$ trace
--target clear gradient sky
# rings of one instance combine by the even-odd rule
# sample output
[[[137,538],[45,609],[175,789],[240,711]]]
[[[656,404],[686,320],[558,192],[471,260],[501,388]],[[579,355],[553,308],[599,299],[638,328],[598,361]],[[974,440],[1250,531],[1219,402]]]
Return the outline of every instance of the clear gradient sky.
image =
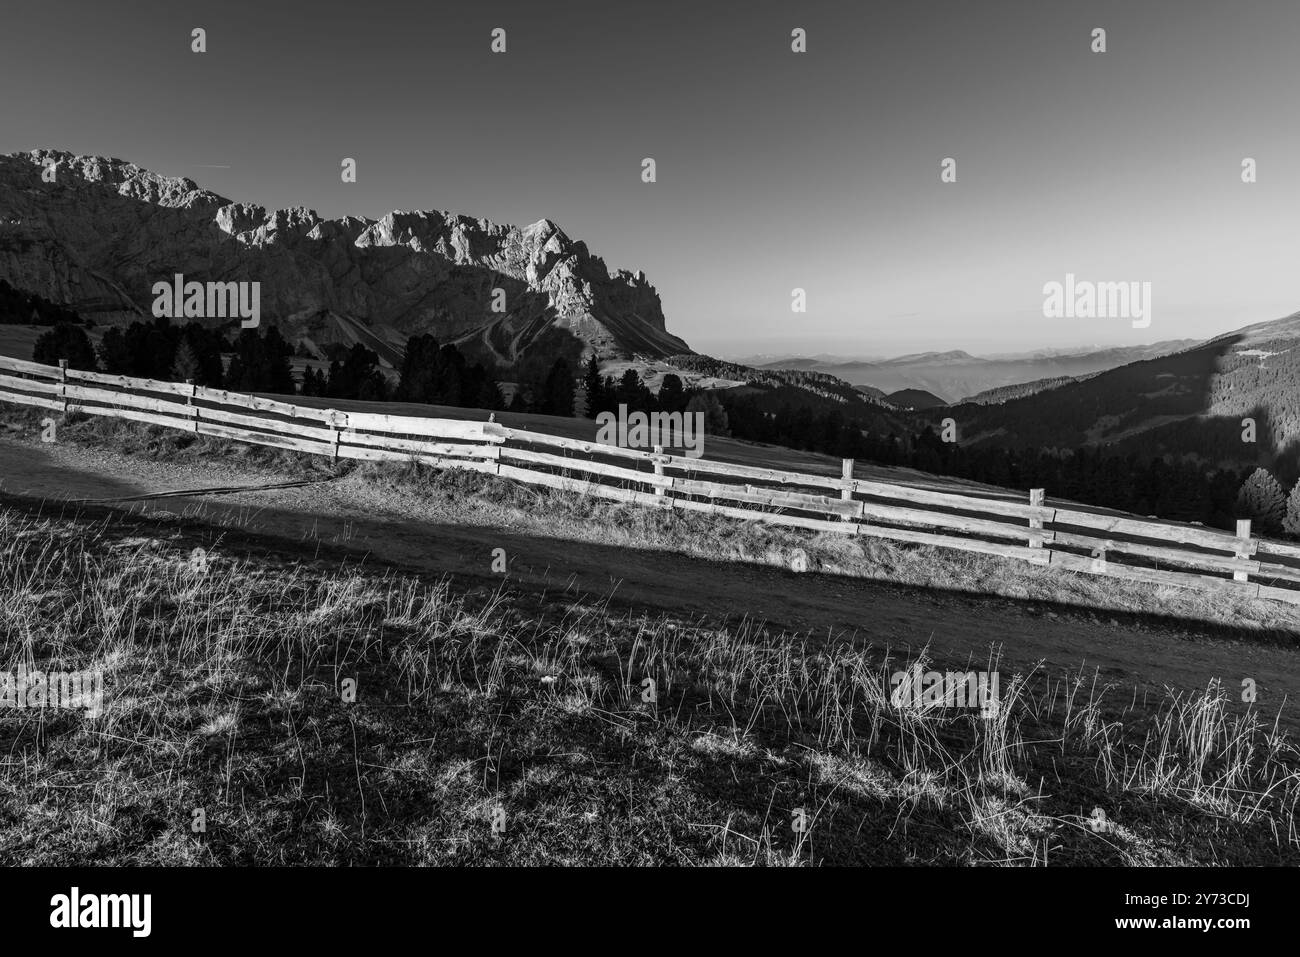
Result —
[[[512,2],[43,0],[10,7],[0,41],[0,153],[47,147],[116,156],[169,175],[185,175],[234,200],[375,217],[393,209],[437,208],[519,225],[549,217],[615,267],[643,269],[662,297],[668,328],[699,349],[721,353],[834,351],[863,355],[950,349],[986,352],[1201,337],[1300,310],[1300,234],[1292,223],[1300,198],[1300,3],[1286,0],[768,2],[575,0]],[[1084,279],[1151,281],[1153,322],[1139,331],[1122,320],[1044,319],[1042,286],[1069,271]],[[1247,155],[1258,160],[1258,183],[1242,184],[1239,164]],[[642,184],[639,162],[648,155],[658,163],[658,183]],[[358,183],[340,183],[339,161],[357,158]],[[190,53],[190,29],[207,29],[208,53]],[[791,314],[790,289],[807,289],[808,313]],[[507,29],[508,53],[489,52],[490,30]],[[957,183],[940,183],[940,160],[957,158]],[[1090,31],[1108,30],[1108,53],[1090,53]],[[808,53],[790,52],[790,30],[808,31]]]

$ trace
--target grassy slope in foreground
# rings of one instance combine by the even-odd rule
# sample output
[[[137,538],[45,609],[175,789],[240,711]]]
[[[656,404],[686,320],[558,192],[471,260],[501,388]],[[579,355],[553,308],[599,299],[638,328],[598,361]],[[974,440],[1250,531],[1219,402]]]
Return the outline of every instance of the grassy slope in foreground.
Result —
[[[0,510],[0,670],[104,668],[106,696],[99,711],[0,710],[0,864],[506,863],[663,864],[710,863],[947,864],[1300,863],[1295,814],[1300,785],[1295,749],[1231,707],[1223,690],[1146,702],[1070,676],[1003,674],[998,717],[956,708],[925,713],[892,707],[885,692],[888,673],[907,664],[860,645],[809,641],[805,636],[707,627],[678,619],[617,616],[598,603],[478,588],[340,565],[319,548],[277,552],[238,532],[103,511],[75,516],[27,503]],[[790,823],[801,807],[810,826],[799,834]],[[339,693],[348,678],[357,681],[354,704]],[[643,701],[646,677],[656,681],[657,701]],[[203,566],[189,560],[198,544],[209,550]],[[503,833],[492,833],[496,808],[505,812]],[[207,830],[191,830],[200,807]]]

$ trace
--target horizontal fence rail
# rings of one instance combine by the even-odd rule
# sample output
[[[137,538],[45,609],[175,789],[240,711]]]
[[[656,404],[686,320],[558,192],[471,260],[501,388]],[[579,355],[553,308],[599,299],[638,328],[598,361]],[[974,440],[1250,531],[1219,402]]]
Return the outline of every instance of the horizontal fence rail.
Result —
[[[88,372],[0,356],[0,400],[52,410],[120,418],[221,438],[331,457],[375,461],[414,461],[440,468],[462,468],[641,506],[695,512],[820,531],[970,551],[1140,582],[1300,603],[1300,547],[1251,537],[1250,521],[1238,522],[1237,533],[1048,504],[1041,489],[1031,491],[1027,502],[916,488],[854,477],[854,460],[844,459],[840,475],[818,475],[695,458],[658,447],[652,451],[624,448],[483,422],[325,409],[199,386]]]

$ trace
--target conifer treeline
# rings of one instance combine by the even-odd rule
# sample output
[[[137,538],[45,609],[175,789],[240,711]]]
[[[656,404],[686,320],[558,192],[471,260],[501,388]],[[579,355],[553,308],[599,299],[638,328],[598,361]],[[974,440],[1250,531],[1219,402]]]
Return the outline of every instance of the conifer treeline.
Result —
[[[665,374],[657,394],[644,384],[635,369],[627,369],[619,379],[601,375],[594,354],[586,364],[583,377],[583,390],[586,416],[593,419],[603,412],[617,414],[620,406],[624,404],[629,412],[702,413],[704,432],[709,435],[726,436],[731,434],[727,412],[713,393],[700,390],[686,390],[679,376],[671,373]]]
[[[1109,508],[1232,529],[1236,518],[1251,516],[1239,503],[1239,491],[1250,468],[1212,467],[1177,456],[1148,456],[1086,446],[1070,449],[1015,449],[980,446],[970,448],[942,440],[929,425],[919,431],[874,429],[836,409],[820,411],[806,405],[784,404],[775,412],[764,412],[756,401],[743,397],[724,402],[734,436],[893,467],[903,466],[935,474],[954,476],[1011,489],[1045,488],[1050,495]],[[1263,530],[1275,531],[1271,523]]]
[[[331,346],[329,371],[307,368],[300,388],[296,386],[292,370],[293,348],[274,327],[241,330],[231,339],[219,330],[196,323],[175,324],[166,317],[108,329],[96,350],[80,327],[62,322],[36,340],[33,360],[50,365],[66,358],[72,368],[167,381],[192,381],[202,386],[240,391],[379,401],[393,400],[494,409],[502,408],[500,388],[480,364],[471,365],[453,345],[440,346],[431,336],[412,336],[396,387],[382,371],[377,353],[359,344]]]
[[[657,395],[643,383],[635,369],[627,369],[618,380],[608,376],[601,377],[596,357],[592,354],[584,367],[583,382],[586,416],[593,419],[601,412],[617,413],[619,405],[626,405],[629,411],[644,411],[683,412],[689,400],[680,377],[671,373],[665,375]]]
[[[49,301],[37,294],[25,292],[14,287],[4,280],[0,278],[0,324],[53,325],[64,323],[73,325],[92,324],[72,310]]]

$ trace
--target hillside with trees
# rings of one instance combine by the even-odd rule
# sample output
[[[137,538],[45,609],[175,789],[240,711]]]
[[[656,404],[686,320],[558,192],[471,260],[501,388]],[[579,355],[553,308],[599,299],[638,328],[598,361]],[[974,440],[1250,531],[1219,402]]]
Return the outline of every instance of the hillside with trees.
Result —
[[[17,324],[51,326],[58,324],[83,325],[91,324],[74,310],[54,303],[39,295],[18,289],[0,278],[0,324]]]

